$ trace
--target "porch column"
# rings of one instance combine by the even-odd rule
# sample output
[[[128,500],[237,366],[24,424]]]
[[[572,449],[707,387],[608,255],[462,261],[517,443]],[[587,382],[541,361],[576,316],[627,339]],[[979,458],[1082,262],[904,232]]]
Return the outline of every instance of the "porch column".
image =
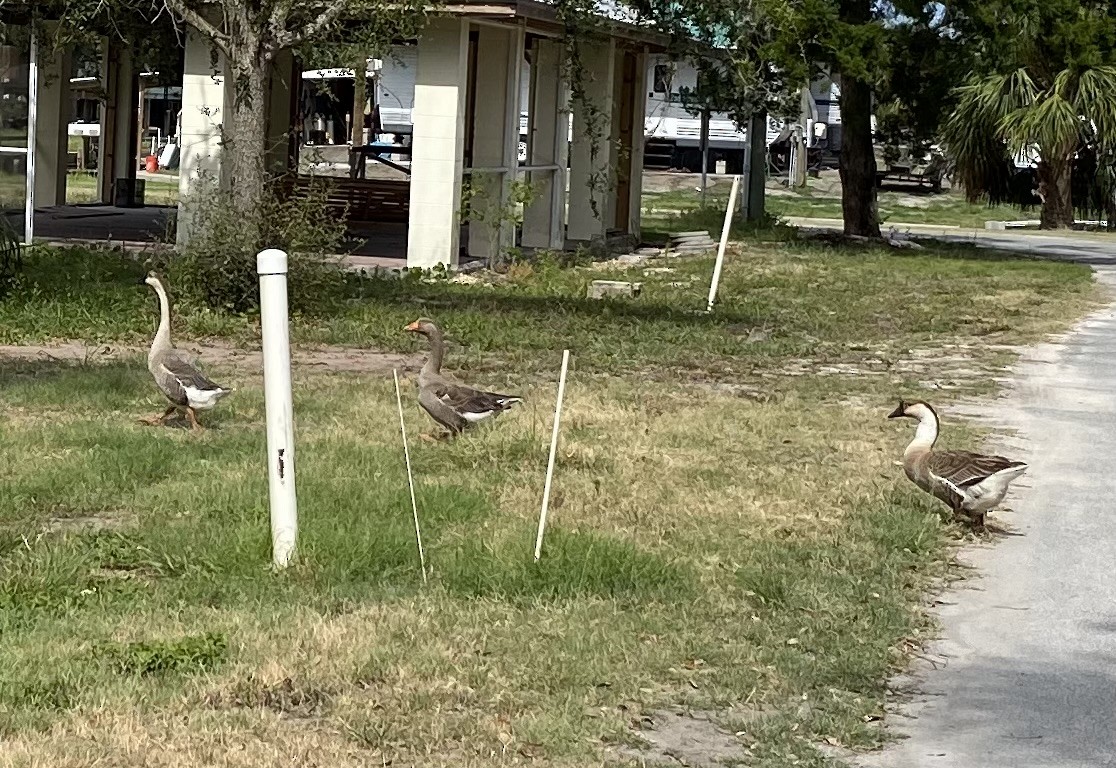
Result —
[[[532,58],[528,140],[528,165],[558,165],[557,172],[539,172],[528,174],[534,198],[524,211],[522,242],[524,247],[547,249],[561,249],[564,245],[566,172],[569,153],[569,104],[568,87],[562,75],[563,46],[559,41],[538,40]]]
[[[515,227],[508,219],[506,208],[509,202],[511,187],[517,176],[519,123],[521,108],[519,102],[520,81],[524,52],[524,30],[520,27],[502,29],[486,26],[479,29],[475,85],[477,106],[474,116],[472,167],[480,169],[505,169],[497,172],[474,172],[469,179],[474,192],[469,231],[469,255],[490,260],[506,252],[514,245]]]
[[[98,141],[98,195],[103,205],[114,205],[114,188],[116,179],[135,179],[138,160],[135,156],[138,139],[133,137],[138,128],[136,117],[138,90],[136,86],[136,73],[131,50],[112,41],[106,40],[102,62],[102,82],[105,92],[105,102],[101,113],[100,134]]]
[[[209,39],[191,27],[187,27],[185,41],[180,134],[180,162],[179,171],[180,197],[177,224],[177,246],[182,247],[188,242],[192,225],[189,214],[189,204],[192,193],[195,197],[207,182],[225,188],[228,182],[227,174],[222,171],[221,155],[224,122],[231,117],[231,89],[225,87],[227,74],[225,58],[211,43]]]
[[[268,138],[265,171],[274,174],[284,174],[290,170],[292,157],[291,140],[293,120],[294,100],[297,96],[296,68],[293,51],[285,50],[276,54],[271,66],[268,95]]]
[[[412,113],[413,131],[407,260],[408,268],[430,268],[440,265],[457,266],[460,243],[460,218],[469,38],[469,24],[464,18],[433,19],[424,30],[418,44],[414,106]]]
[[[615,40],[610,37],[608,41],[584,46],[582,52],[584,99],[573,98],[573,136],[570,165],[568,240],[587,241],[605,234],[612,217],[610,205],[615,178],[610,166],[613,131],[613,99],[615,67]]]
[[[35,207],[62,205],[66,204],[66,183],[68,152],[68,125],[72,108],[70,96],[71,57],[68,51],[49,52],[44,45],[40,50],[37,89],[37,118],[34,144],[35,158]]]
[[[619,50],[616,59],[616,79],[614,114],[614,140],[612,144],[612,166],[616,171],[616,183],[610,199],[612,225],[618,230],[638,237],[640,229],[642,184],[646,106],[646,80],[647,56],[645,51]]]

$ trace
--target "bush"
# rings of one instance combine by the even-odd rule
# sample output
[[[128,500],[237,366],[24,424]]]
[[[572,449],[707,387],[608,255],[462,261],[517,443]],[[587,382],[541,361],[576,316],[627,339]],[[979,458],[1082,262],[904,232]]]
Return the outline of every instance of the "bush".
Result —
[[[182,300],[220,310],[242,313],[256,309],[259,304],[256,248],[233,211],[230,192],[221,190],[212,179],[203,179],[184,202],[189,207],[191,220],[197,223],[187,247],[153,265],[168,274]],[[259,214],[263,242],[269,247],[281,248],[289,254],[290,303],[293,312],[306,312],[320,310],[339,295],[344,282],[344,273],[340,265],[328,255],[337,253],[345,232],[344,220],[331,214],[327,207],[328,179],[313,185],[305,196],[284,196],[269,188],[262,201]]]
[[[0,299],[10,292],[18,280],[22,269],[22,253],[21,238],[6,216],[0,216]]]

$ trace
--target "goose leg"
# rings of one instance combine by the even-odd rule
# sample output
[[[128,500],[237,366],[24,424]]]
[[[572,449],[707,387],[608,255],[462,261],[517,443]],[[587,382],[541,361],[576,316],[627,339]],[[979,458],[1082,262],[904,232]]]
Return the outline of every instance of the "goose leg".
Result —
[[[980,512],[982,513],[972,515],[973,529],[979,531],[985,531],[985,520],[986,512]]]
[[[139,420],[140,423],[151,426],[156,426],[165,425],[167,418],[176,412],[177,407],[171,404],[164,412],[161,416],[155,416],[148,418]]]
[[[187,418],[193,431],[204,431],[204,427],[198,422],[196,412],[191,406],[186,409]]]

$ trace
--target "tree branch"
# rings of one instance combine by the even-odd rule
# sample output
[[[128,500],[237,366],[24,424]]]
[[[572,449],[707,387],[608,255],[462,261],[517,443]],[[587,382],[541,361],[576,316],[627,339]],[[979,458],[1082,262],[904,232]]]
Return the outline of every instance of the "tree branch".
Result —
[[[204,35],[210,37],[228,55],[230,40],[228,36],[206,19],[198,12],[190,8],[187,4],[187,0],[164,0],[164,4],[167,9],[180,17],[188,24]]]
[[[276,32],[275,39],[278,48],[282,49],[292,47],[315,37],[331,24],[335,22],[347,7],[347,3],[335,1],[322,10],[316,19],[304,25],[297,32],[286,29]]]

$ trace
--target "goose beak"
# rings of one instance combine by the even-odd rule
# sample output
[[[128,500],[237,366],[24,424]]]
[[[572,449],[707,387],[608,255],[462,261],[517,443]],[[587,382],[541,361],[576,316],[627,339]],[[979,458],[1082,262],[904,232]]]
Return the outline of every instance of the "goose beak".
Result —
[[[416,321],[405,326],[403,330],[406,332],[419,332],[420,328],[418,322]]]
[[[892,412],[888,416],[889,419],[904,417],[905,415],[904,411],[905,409],[903,403],[900,403],[898,407]]]

